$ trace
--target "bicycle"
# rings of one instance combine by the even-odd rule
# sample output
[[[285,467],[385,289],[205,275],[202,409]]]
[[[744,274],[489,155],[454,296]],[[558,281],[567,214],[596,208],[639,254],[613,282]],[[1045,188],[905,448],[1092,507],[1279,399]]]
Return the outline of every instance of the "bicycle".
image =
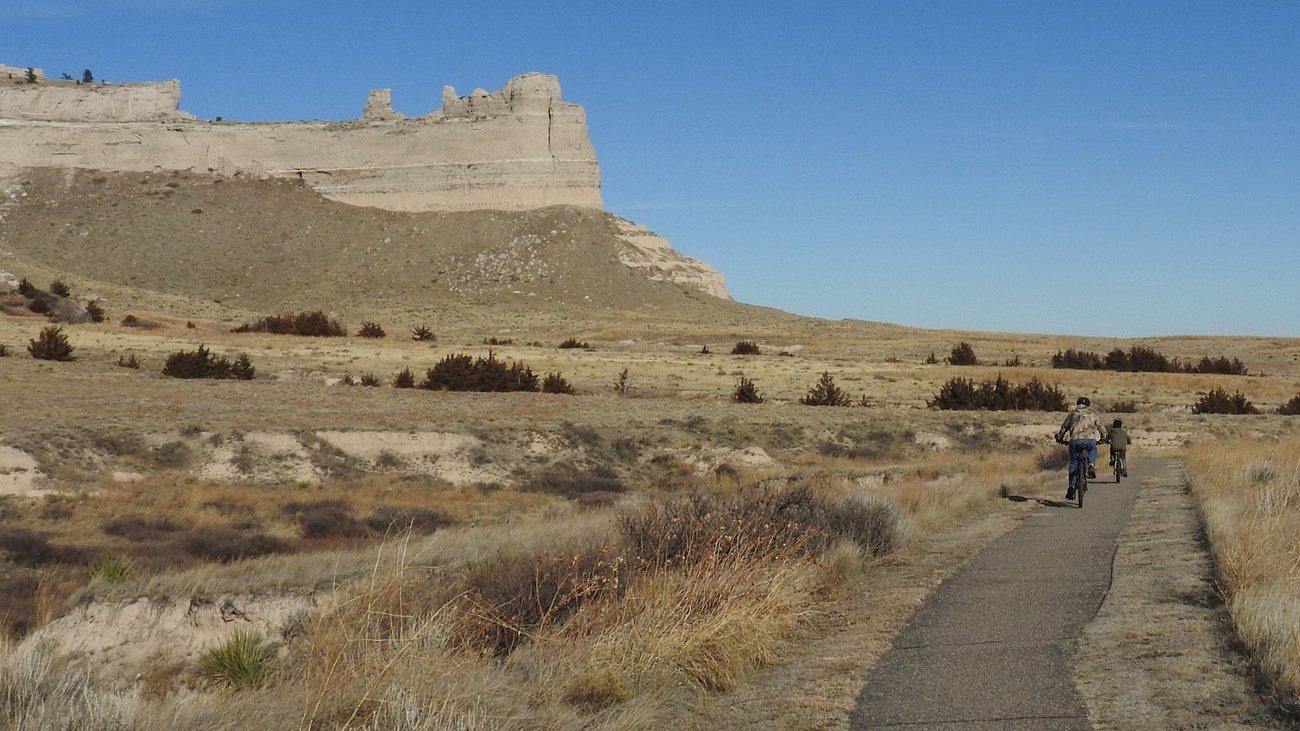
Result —
[[[1127,475],[1126,456],[1123,452],[1115,452],[1111,457],[1114,469],[1115,483],[1120,484],[1122,477]]]
[[[1090,449],[1086,444],[1078,443],[1072,443],[1070,448],[1073,453],[1073,461],[1077,467],[1071,486],[1075,494],[1076,503],[1078,508],[1083,509],[1084,498],[1088,485],[1088,470]]]

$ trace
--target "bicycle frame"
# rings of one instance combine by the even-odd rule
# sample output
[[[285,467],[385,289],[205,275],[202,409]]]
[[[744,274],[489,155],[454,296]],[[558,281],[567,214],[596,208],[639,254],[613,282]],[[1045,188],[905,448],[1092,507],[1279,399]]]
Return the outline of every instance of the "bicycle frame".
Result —
[[[1072,460],[1076,467],[1073,485],[1078,508],[1083,508],[1084,497],[1088,483],[1087,470],[1089,463],[1089,456],[1090,450],[1085,444],[1071,444]]]

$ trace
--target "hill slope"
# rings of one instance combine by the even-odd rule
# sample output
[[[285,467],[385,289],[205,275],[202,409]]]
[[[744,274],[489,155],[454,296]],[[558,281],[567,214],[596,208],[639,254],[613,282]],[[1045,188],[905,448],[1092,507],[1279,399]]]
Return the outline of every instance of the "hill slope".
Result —
[[[109,287],[125,288],[114,295],[128,300],[147,291],[254,312],[322,309],[352,318],[390,316],[396,311],[466,313],[490,309],[500,314],[523,316],[533,312],[652,311],[662,317],[706,319],[744,307],[728,300],[722,278],[708,265],[678,254],[647,230],[600,210],[563,206],[516,212],[404,213],[357,207],[327,200],[296,180],[224,178],[170,172],[149,174],[29,168],[7,186],[0,201],[0,250],[8,255],[4,268],[38,267],[59,276],[76,276]]]

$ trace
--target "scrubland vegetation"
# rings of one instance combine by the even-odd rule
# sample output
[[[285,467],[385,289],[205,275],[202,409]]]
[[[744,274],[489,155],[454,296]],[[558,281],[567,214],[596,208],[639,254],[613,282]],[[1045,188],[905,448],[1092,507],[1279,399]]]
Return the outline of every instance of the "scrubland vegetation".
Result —
[[[196,664],[154,681],[146,695],[112,691],[30,649],[6,651],[0,684],[16,727],[209,728],[228,725],[330,729],[521,728],[656,728],[675,716],[684,698],[732,689],[756,668],[775,661],[801,633],[815,632],[837,602],[862,589],[861,578],[929,534],[995,505],[1006,490],[1028,488],[1036,468],[1030,458],[995,463],[969,457],[898,475],[886,484],[864,489],[849,475],[833,477],[835,459],[815,462],[793,474],[701,477],[605,509],[577,510],[569,500],[496,490],[479,493],[477,506],[446,504],[440,518],[419,523],[434,503],[395,514],[387,527],[355,516],[383,499],[384,489],[339,487],[329,499],[289,502],[282,491],[194,484],[181,493],[161,484],[143,484],[66,508],[73,523],[158,496],[173,501],[166,520],[141,517],[103,521],[100,529],[120,542],[166,546],[205,523],[295,527],[300,541],[327,540],[325,553],[282,544],[278,555],[238,560],[216,571],[197,561],[162,574],[148,569],[147,554],[134,561],[96,562],[96,579],[65,601],[176,593],[211,595],[237,587],[245,593],[324,583],[334,587],[314,614],[289,617],[271,632],[235,631],[211,645]],[[468,527],[456,519],[520,500],[548,506],[542,520]]]
[[[1217,569],[1218,577],[1236,633],[1248,650],[1260,674],[1281,703],[1293,711],[1300,709],[1300,558],[1300,440],[1293,438],[1278,442],[1257,440],[1199,444],[1186,455],[1192,493],[1203,519]]]
[[[1060,477],[1059,455],[1047,442],[1068,400],[1087,392],[1108,411],[1139,414],[1128,421],[1143,451],[1208,433],[1275,432],[1296,398],[1294,381],[1195,370],[1098,372],[1048,367],[1051,349],[985,340],[952,345],[947,335],[840,346],[835,332],[786,345],[784,326],[647,336],[627,326],[581,327],[563,317],[549,329],[471,328],[437,319],[441,342],[420,320],[431,313],[361,321],[353,335],[322,313],[206,320],[140,309],[119,321],[68,325],[57,338],[25,320],[3,332],[9,342],[48,342],[77,357],[71,361],[8,358],[0,366],[35,391],[9,386],[5,443],[35,455],[58,493],[0,500],[0,546],[10,570],[0,576],[1,609],[11,641],[53,627],[83,607],[148,598],[157,602],[314,592],[315,603],[265,624],[211,638],[199,657],[162,664],[128,683],[80,674],[94,665],[61,662],[34,642],[4,649],[0,674],[8,722],[19,727],[156,728],[662,728],[680,724],[689,705],[732,691],[806,639],[828,631],[849,601],[903,601],[871,594],[874,578],[910,565],[945,531],[1022,508],[1006,496],[1033,496]],[[434,431],[458,433],[472,443],[461,456],[493,476],[455,483],[411,469],[417,458],[385,449],[362,463],[327,443],[321,432],[364,429],[401,437]],[[288,460],[284,454],[256,455],[244,429],[287,435],[313,477],[260,483],[258,461]],[[198,477],[203,449],[227,454],[227,472]],[[749,448],[772,460],[748,465],[735,457]],[[393,388],[324,388],[327,382]]]

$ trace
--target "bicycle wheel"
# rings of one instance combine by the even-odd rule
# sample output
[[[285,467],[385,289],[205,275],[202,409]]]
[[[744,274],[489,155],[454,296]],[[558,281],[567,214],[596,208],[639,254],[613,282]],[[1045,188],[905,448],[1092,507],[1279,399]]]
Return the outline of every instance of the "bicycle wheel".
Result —
[[[1086,461],[1081,467],[1079,471],[1078,481],[1078,485],[1076,489],[1076,499],[1077,507],[1083,509],[1084,497],[1088,484],[1086,470]]]
[[[1114,462],[1114,475],[1116,485],[1121,483],[1123,468],[1123,460],[1117,457]]]

